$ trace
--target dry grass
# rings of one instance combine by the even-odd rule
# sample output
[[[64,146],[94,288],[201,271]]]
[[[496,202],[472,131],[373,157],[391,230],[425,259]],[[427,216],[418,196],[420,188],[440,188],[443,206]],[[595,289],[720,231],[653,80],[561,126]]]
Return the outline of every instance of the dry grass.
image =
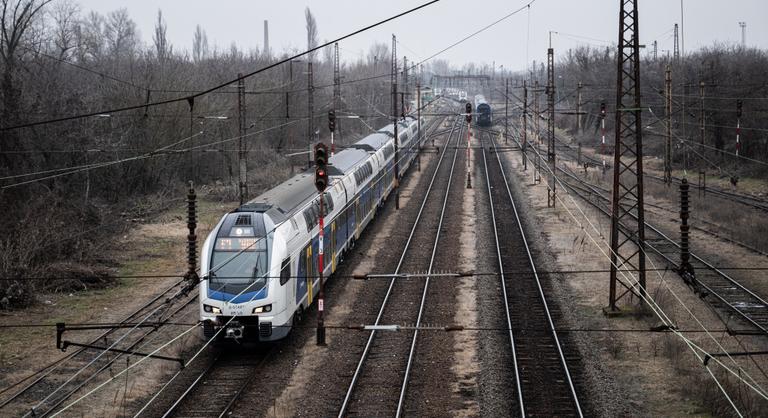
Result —
[[[763,212],[746,206],[742,204],[717,197],[702,194],[692,185],[690,192],[691,225],[697,226],[707,229],[713,229],[712,224],[717,226],[716,232],[728,238],[744,243],[764,252],[768,252],[768,219]],[[677,208],[679,204],[679,187],[667,187],[656,182],[647,182],[645,188],[647,196],[651,196],[657,200],[671,202],[670,208]]]

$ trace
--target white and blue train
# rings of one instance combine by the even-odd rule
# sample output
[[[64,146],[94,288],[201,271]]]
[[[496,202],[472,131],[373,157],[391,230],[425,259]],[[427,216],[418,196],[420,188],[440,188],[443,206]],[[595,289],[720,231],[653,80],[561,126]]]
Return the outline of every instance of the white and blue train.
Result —
[[[248,202],[222,218],[204,242],[201,258],[201,272],[204,278],[199,287],[200,314],[204,336],[209,339],[215,337],[268,341],[284,338],[315,298],[318,291],[319,199],[314,183],[314,171],[305,171]],[[395,186],[395,150],[394,125],[390,124],[329,158],[329,185],[324,196],[324,277],[328,277],[336,270],[344,255],[353,245]],[[417,148],[417,120],[410,116],[398,122],[399,173],[404,173],[415,157]]]

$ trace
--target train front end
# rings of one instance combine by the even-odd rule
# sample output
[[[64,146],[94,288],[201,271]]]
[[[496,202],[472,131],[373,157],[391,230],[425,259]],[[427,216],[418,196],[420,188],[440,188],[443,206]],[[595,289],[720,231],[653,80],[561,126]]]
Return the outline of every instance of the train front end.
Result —
[[[202,248],[201,269],[203,279],[199,287],[200,313],[205,338],[257,341],[269,341],[283,338],[291,329],[283,324],[290,323],[290,314],[286,315],[285,299],[280,296],[279,289],[275,289],[273,277],[279,276],[279,257],[274,256],[275,243],[282,244],[276,236],[274,223],[263,212],[239,210],[225,215],[209,235]]]

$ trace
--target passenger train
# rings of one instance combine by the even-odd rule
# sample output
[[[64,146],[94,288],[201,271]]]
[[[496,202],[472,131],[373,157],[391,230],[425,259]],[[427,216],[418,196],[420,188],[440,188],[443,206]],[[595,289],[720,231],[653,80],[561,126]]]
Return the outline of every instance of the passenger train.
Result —
[[[485,127],[491,126],[492,122],[492,110],[490,106],[485,99],[483,95],[476,95],[474,99],[474,108],[477,115],[477,125]]]
[[[318,291],[318,260],[320,199],[314,184],[314,171],[309,170],[297,175],[223,216],[204,242],[201,257],[201,273],[203,277],[199,287],[199,306],[204,335],[208,340],[214,337],[268,341],[284,338],[315,298]],[[329,185],[324,195],[323,212],[325,216],[324,241],[324,277],[328,277],[336,270],[344,255],[353,245],[395,186],[395,139],[394,124],[390,124],[329,158]],[[399,172],[404,173],[415,158],[417,145],[417,119],[410,116],[398,121]]]

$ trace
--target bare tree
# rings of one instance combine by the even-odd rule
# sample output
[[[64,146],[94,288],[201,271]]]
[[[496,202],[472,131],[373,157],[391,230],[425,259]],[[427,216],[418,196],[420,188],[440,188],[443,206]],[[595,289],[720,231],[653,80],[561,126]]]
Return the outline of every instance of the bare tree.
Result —
[[[154,30],[153,38],[153,42],[158,61],[164,62],[168,56],[172,54],[172,46],[169,47],[166,33],[167,31],[167,25],[162,16],[162,11],[158,8],[157,18]]]
[[[128,15],[127,9],[123,8],[109,13],[104,28],[104,35],[106,39],[108,49],[111,55],[118,59],[123,56],[133,56],[135,49],[139,42],[135,23]]]
[[[318,32],[317,23],[315,18],[311,12],[309,7],[305,7],[305,14],[307,37],[307,50],[310,50],[318,45]],[[309,60],[314,62],[316,55],[316,51],[309,53]]]
[[[0,87],[2,91],[2,126],[14,125],[19,121],[19,117],[22,113],[21,104],[21,96],[22,88],[17,79],[18,56],[23,45],[24,40],[38,15],[43,7],[52,0],[0,0],[2,7],[0,26],[0,55],[3,65],[3,75]],[[18,146],[18,137],[14,131],[4,136],[4,140],[0,141],[0,150],[16,150]],[[9,159],[6,154],[2,154],[2,166],[9,170],[18,166],[16,159]]]
[[[91,11],[82,21],[79,26],[79,38],[77,43],[78,47],[78,61],[83,62],[90,60],[97,60],[102,58],[104,50],[104,40],[103,33],[105,20],[103,16],[96,12]]]
[[[80,7],[71,0],[68,0],[55,4],[52,13],[52,17],[55,23],[55,28],[53,31],[53,43],[56,49],[56,53],[60,59],[65,59],[69,57],[71,52],[76,46],[80,23],[79,21]]]
[[[195,29],[193,37],[193,61],[198,62],[208,57],[208,42],[206,33],[198,23]]]

